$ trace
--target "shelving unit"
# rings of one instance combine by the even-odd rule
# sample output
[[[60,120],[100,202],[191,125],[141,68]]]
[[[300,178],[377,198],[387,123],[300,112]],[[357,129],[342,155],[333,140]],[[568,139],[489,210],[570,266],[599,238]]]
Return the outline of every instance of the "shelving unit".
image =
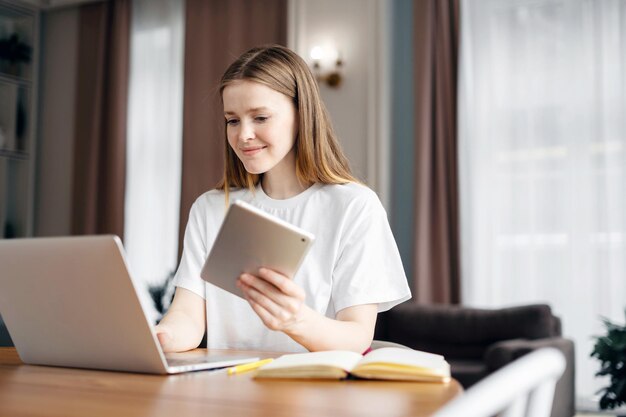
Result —
[[[36,149],[37,91],[38,70],[39,13],[38,9],[28,4],[15,0],[0,0],[0,238],[31,236],[33,231],[34,178]]]

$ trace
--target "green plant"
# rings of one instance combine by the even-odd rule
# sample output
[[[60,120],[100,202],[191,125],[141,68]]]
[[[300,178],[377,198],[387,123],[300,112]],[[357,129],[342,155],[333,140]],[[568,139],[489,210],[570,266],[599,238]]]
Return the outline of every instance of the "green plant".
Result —
[[[30,61],[32,48],[27,44],[20,41],[17,34],[15,32],[7,38],[0,40],[0,58],[8,61],[14,63],[24,62],[27,63]]]
[[[596,374],[596,376],[610,376],[610,385],[598,391],[603,394],[600,400],[600,409],[612,409],[620,406],[626,404],[626,326],[621,326],[613,323],[604,317],[603,321],[607,331],[606,335],[597,337],[591,356],[598,358],[601,362],[601,368]]]
[[[159,320],[166,313],[172,302],[175,290],[173,279],[176,271],[171,271],[168,275],[163,283],[155,285],[149,285],[148,290],[155,307],[159,314]]]

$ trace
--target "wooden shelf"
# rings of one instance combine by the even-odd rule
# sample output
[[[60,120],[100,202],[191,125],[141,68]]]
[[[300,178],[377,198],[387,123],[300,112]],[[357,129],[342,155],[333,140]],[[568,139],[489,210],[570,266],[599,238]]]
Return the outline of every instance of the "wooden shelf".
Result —
[[[2,39],[7,39],[15,34],[20,42],[30,47],[29,59],[13,66],[7,59],[0,60],[0,123],[5,137],[0,148],[0,238],[5,237],[7,224],[12,228],[11,236],[19,237],[32,236],[33,232],[34,194],[36,139],[37,102],[39,51],[39,37],[40,13],[38,9],[20,0],[0,0],[0,31]]]
[[[29,154],[28,152],[12,150],[2,149],[0,149],[0,157],[3,158],[13,159],[20,160],[28,160],[29,158]]]
[[[0,81],[12,83],[15,83],[21,86],[26,87],[30,87],[32,83],[30,80],[25,78],[1,72],[0,73]]]

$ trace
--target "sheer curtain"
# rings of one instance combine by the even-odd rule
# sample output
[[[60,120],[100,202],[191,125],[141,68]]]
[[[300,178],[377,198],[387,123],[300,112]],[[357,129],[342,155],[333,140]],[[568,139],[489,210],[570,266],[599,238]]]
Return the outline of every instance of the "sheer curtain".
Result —
[[[145,310],[155,318],[157,314],[146,291],[148,285],[161,283],[177,268],[178,245],[178,230],[181,182],[182,114],[184,31],[184,0],[133,0],[131,35],[131,52],[127,152],[127,171],[125,205],[125,243],[131,270],[140,287]]]
[[[486,0],[482,1],[462,0],[459,119],[459,156],[461,211],[462,293],[463,304],[492,307],[535,302],[548,302],[562,319],[564,334],[576,341],[577,395],[587,399],[608,381],[593,377],[600,365],[589,357],[595,336],[602,333],[601,315],[623,323],[626,304],[626,253],[625,249],[626,197],[625,145],[626,135],[626,2],[618,0]]]

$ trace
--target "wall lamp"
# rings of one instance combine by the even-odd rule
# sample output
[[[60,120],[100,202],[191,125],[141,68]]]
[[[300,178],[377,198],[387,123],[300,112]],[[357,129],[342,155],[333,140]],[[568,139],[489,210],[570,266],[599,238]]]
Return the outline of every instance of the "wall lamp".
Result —
[[[343,78],[342,74],[343,62],[340,54],[337,50],[328,47],[314,46],[311,50],[310,55],[312,62],[313,72],[319,83],[324,83],[332,88],[337,88],[341,85]]]

